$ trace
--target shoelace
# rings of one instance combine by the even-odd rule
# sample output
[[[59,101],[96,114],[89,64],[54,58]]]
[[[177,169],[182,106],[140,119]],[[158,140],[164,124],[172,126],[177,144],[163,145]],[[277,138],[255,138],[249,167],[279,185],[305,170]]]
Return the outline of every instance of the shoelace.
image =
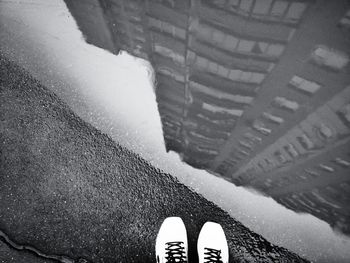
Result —
[[[183,242],[167,242],[166,244],[167,246],[166,251],[166,255],[167,263],[187,263],[186,259],[185,250],[184,245],[183,247]]]
[[[221,259],[221,250],[211,249],[213,248],[207,248],[205,247],[206,252],[203,254],[207,256],[204,259],[206,260],[205,263],[223,263],[223,261]]]

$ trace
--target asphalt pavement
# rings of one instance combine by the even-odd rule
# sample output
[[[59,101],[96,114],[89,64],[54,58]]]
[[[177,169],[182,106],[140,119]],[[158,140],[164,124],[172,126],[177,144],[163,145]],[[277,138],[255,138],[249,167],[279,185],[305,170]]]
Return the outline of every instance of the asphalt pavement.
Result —
[[[154,246],[157,233],[162,221],[169,216],[181,216],[187,228],[189,243],[190,262],[196,262],[196,240],[203,224],[207,221],[219,222],[225,231],[230,251],[230,262],[305,262],[299,256],[283,248],[272,245],[261,236],[251,231],[214,204],[180,183],[173,177],[153,167],[138,155],[121,146],[110,138],[79,118],[55,95],[44,87],[23,70],[0,54],[0,229],[8,237],[0,236],[0,251],[8,251],[0,254],[0,262],[12,262],[13,253],[22,257],[29,253],[27,262],[45,262],[45,255],[49,257],[48,262],[52,260],[64,262],[155,262]]]

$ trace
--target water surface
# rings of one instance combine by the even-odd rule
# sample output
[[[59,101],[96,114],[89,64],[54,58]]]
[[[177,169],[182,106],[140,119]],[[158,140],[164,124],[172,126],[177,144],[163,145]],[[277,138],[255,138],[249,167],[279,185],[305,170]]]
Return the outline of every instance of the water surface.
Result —
[[[156,103],[152,80],[152,70],[147,62],[124,53],[116,56],[108,52],[85,43],[82,35],[62,0],[34,0],[0,1],[0,50],[24,67],[62,98],[79,116],[107,134],[115,140],[136,152],[156,166],[176,176],[179,180],[221,207],[245,225],[275,244],[283,246],[311,260],[318,262],[350,262],[350,238],[335,234],[328,224],[310,215],[296,213],[281,206],[273,200],[227,182],[204,171],[195,169],[183,163],[175,152],[166,153],[163,138],[160,119]]]

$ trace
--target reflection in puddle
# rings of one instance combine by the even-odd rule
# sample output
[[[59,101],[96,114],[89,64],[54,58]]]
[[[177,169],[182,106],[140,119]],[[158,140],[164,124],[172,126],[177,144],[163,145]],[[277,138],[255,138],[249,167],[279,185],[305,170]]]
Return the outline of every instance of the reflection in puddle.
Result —
[[[171,152],[166,154],[158,110],[150,76],[152,75],[146,62],[132,57],[124,53],[117,57],[105,51],[84,43],[82,37],[63,2],[52,0],[49,5],[45,0],[30,1],[45,8],[45,12],[37,10],[33,5],[27,6],[11,3],[0,3],[0,50],[26,68],[35,76],[67,102],[78,115],[122,144],[136,152],[156,166],[176,176],[184,183],[221,207],[248,227],[274,243],[285,247],[309,259],[327,262],[350,259],[349,245],[350,239],[335,234],[328,225],[312,216],[297,214],[281,206],[271,199],[253,193],[200,170],[195,169],[181,162],[177,154]]]

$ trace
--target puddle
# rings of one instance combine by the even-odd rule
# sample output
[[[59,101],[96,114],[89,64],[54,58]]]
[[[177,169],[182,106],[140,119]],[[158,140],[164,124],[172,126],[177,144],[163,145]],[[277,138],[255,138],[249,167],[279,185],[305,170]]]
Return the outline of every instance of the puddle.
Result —
[[[59,0],[23,0],[20,2],[0,1],[0,50],[28,70],[45,85],[61,97],[79,116],[107,134],[116,141],[139,154],[154,165],[176,176],[179,180],[218,205],[249,228],[276,244],[287,248],[315,262],[350,261],[350,238],[335,234],[328,224],[310,215],[298,214],[281,206],[271,199],[233,185],[204,171],[197,170],[183,163],[177,154],[171,152],[166,154],[159,115],[152,83],[152,71],[146,61],[134,58],[125,53],[115,56],[103,50],[85,43],[81,34],[63,2]]]

